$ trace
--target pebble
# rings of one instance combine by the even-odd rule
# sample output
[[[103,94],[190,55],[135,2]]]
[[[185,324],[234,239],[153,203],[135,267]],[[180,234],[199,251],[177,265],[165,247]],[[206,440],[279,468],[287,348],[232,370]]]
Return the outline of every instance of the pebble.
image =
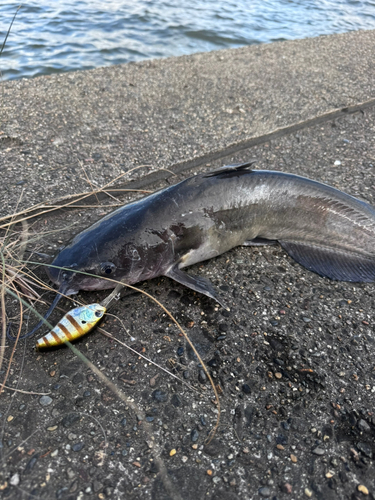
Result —
[[[72,426],[81,419],[79,415],[75,413],[71,413],[63,418],[62,421],[62,425],[66,428],[68,428]]]
[[[312,491],[310,489],[306,488],[305,488],[304,492],[306,496],[310,498],[311,496],[312,498]]]
[[[219,367],[219,363],[217,359],[216,358],[212,358],[207,364],[209,366],[213,368],[215,368]]]
[[[96,480],[93,483],[92,488],[95,493],[97,493],[103,488],[103,484],[100,482]]]
[[[198,441],[199,435],[199,431],[198,433],[197,429],[193,429],[191,432],[191,441],[194,442]]]
[[[46,429],[51,432],[55,431],[58,427],[57,425],[49,427]]]
[[[373,454],[372,452],[372,448],[369,444],[362,442],[358,442],[356,446],[361,452],[369,458],[372,458]]]
[[[75,481],[71,484],[71,485],[69,489],[69,493],[75,493],[77,491],[78,487],[78,480],[77,480]]]
[[[39,399],[39,403],[43,406],[47,406],[51,404],[53,400],[52,399],[52,398],[46,395],[44,396],[43,396]]]
[[[20,477],[18,473],[15,473],[11,478],[9,482],[12,486],[18,486],[20,482]]]
[[[360,484],[360,485],[357,486],[358,491],[359,491],[365,495],[368,495],[369,493],[368,489],[365,486]]]
[[[242,391],[246,394],[251,394],[251,389],[249,385],[247,384],[243,384],[242,387]]]
[[[220,483],[221,478],[217,476],[213,477],[213,481],[216,485],[219,481]]]
[[[207,381],[207,377],[203,369],[201,369],[200,371],[199,369],[198,380],[201,384],[205,384]]]
[[[312,453],[316,455],[321,456],[325,454],[325,450],[321,448],[319,446],[313,450]]]
[[[39,457],[39,454],[35,454],[29,461],[26,466],[25,469],[25,473],[29,473],[32,470],[36,463]]]
[[[370,432],[371,429],[367,422],[363,419],[360,419],[357,425],[359,429],[360,430],[364,432]]]
[[[263,487],[258,490],[260,495],[264,497],[269,497],[271,494],[271,489],[268,487]]]
[[[168,399],[168,393],[164,391],[160,390],[154,390],[152,394],[153,399],[158,402],[166,402]]]
[[[211,469],[209,469],[206,471],[207,475],[212,476],[213,472]]]
[[[282,378],[282,374],[279,372],[277,372],[276,371],[275,376],[277,379],[281,379]]]
[[[176,453],[176,449],[172,449],[169,454],[171,457],[175,455]]]
[[[66,471],[66,472],[68,479],[73,479],[76,475],[75,471],[71,468],[68,468]]]
[[[305,323],[310,323],[311,322],[311,318],[305,317],[302,318]]]
[[[78,443],[77,443],[72,446],[72,450],[76,452],[78,452],[82,450],[85,444],[82,442]]]
[[[337,467],[339,464],[338,460],[336,459],[338,458],[333,457],[330,462],[333,467]]]
[[[290,455],[291,460],[293,463],[297,463],[297,457],[293,454]]]
[[[284,493],[291,494],[292,492],[292,485],[289,483],[285,483],[282,487],[282,489]]]
[[[180,407],[182,405],[182,401],[179,395],[178,394],[174,394],[171,399],[171,401],[172,405],[176,407]]]

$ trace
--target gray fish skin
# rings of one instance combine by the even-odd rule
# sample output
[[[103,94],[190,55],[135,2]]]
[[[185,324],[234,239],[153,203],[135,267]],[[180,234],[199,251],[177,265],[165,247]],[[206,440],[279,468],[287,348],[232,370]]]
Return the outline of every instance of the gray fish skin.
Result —
[[[225,306],[209,281],[186,274],[183,268],[217,256],[237,246],[279,242],[294,259],[307,268],[329,278],[350,281],[375,281],[375,210],[370,205],[327,185],[292,174],[271,171],[251,170],[251,163],[224,167],[218,170],[194,176],[133,203],[121,207],[79,234],[57,256],[52,264],[69,270],[64,272],[50,267],[48,273],[53,282],[65,288],[65,293],[70,294],[83,290],[111,289],[115,285],[99,278],[105,276],[130,284],[162,275],[168,276],[189,287],[213,298]],[[100,276],[96,278],[81,275],[75,271],[87,272]]]

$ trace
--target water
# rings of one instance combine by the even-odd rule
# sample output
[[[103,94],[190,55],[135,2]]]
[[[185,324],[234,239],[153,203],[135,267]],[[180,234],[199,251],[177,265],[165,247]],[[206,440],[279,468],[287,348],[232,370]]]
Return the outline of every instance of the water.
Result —
[[[296,39],[363,29],[375,29],[375,0],[221,0],[194,0],[175,2],[164,0],[47,0],[28,1],[19,11],[0,61],[0,67],[4,79],[29,77],[56,72],[86,69],[144,59],[164,57],[284,40]],[[0,0],[0,20],[1,40],[3,40],[13,15],[19,4],[11,0]]]

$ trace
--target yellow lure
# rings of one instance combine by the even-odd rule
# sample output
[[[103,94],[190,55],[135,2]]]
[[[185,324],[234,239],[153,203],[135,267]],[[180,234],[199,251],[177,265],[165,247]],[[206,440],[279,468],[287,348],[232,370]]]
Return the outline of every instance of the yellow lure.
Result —
[[[61,345],[62,344],[68,341],[72,341],[84,335],[90,331],[104,315],[107,309],[101,305],[97,303],[78,307],[68,312],[50,332],[45,336],[36,341],[36,349]]]

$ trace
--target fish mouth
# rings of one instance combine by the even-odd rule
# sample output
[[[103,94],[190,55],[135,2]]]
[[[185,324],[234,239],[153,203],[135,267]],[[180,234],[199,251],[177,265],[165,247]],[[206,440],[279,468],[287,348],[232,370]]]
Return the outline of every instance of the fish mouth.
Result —
[[[53,267],[47,267],[47,274],[50,280],[55,284],[59,286],[59,289],[64,286],[66,288],[66,284],[71,283],[76,273],[71,269],[67,268]],[[69,294],[67,288],[64,293]],[[76,293],[78,291],[72,293]]]

